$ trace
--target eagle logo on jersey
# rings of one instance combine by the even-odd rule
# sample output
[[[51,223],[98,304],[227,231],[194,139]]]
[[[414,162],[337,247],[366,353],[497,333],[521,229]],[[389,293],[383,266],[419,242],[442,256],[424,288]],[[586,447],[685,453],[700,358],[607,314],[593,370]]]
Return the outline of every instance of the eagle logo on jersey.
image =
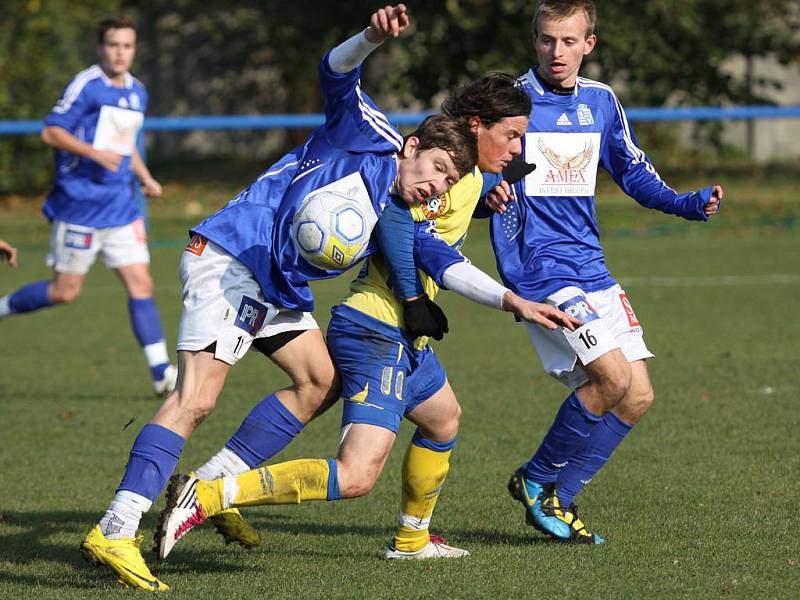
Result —
[[[420,208],[427,219],[434,219],[446,212],[448,208],[448,204],[446,196],[433,196],[420,202]]]
[[[592,142],[587,142],[582,151],[572,156],[565,156],[558,153],[550,147],[540,138],[538,142],[538,147],[542,154],[554,169],[561,171],[582,171],[590,164],[594,151],[594,147]]]

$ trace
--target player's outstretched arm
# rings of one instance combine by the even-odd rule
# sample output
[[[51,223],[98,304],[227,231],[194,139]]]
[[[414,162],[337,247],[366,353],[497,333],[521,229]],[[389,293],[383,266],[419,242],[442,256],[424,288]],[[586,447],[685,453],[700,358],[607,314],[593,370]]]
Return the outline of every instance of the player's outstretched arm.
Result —
[[[336,73],[343,74],[351,72],[361,64],[371,52],[377,48],[386,39],[402,35],[409,28],[409,20],[405,6],[401,4],[395,6],[387,6],[373,13],[370,20],[370,26],[332,49],[327,60],[331,69]]]
[[[547,329],[555,330],[560,326],[572,331],[583,323],[551,305],[529,301],[522,298],[509,290],[503,297],[502,304],[503,310],[513,313],[521,319],[541,326]]]

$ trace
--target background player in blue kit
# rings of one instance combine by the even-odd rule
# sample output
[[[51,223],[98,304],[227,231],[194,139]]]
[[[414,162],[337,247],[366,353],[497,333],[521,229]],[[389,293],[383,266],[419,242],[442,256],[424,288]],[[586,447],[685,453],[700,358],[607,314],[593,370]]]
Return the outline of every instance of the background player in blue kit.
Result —
[[[717,212],[724,192],[720,186],[711,186],[695,192],[679,194],[664,183],[636,141],[621,104],[609,86],[577,75],[583,59],[595,47],[595,8],[591,0],[545,0],[539,3],[533,21],[533,36],[538,65],[520,78],[534,104],[524,143],[524,159],[538,167],[513,188],[513,203],[508,185],[489,198],[489,206],[499,212],[492,217],[491,234],[499,271],[506,285],[525,298],[552,303],[585,323],[573,332],[527,327],[545,370],[572,390],[534,456],[512,476],[508,490],[525,506],[527,522],[552,537],[577,543],[602,543],[602,536],[590,533],[576,514],[572,498],[590,481],[653,402],[653,392],[645,361],[653,356],[644,343],[641,325],[625,293],[608,272],[599,239],[594,202],[596,171],[602,166],[625,192],[646,207],[693,220],[706,220]]]
[[[144,86],[128,72],[135,56],[136,31],[132,21],[124,16],[103,20],[98,27],[97,52],[101,62],[75,75],[45,121],[42,139],[55,149],[56,177],[43,209],[52,226],[48,264],[54,268],[53,280],[31,283],[0,299],[0,317],[34,311],[57,304],[72,302],[80,293],[85,277],[99,253],[105,264],[116,272],[129,297],[128,304],[132,328],[148,362],[156,394],[169,394],[174,388],[178,370],[170,364],[157,308],[153,298],[154,284],[149,272],[149,255],[142,212],[133,199],[132,179],[135,174],[148,196],[161,196],[161,186],[151,175],[136,149],[135,142],[146,111],[148,96]]]
[[[305,144],[288,153],[227,205],[192,229],[193,237],[181,259],[184,309],[179,330],[179,375],[177,388],[133,443],[125,474],[105,515],[84,539],[81,549],[89,561],[109,567],[124,584],[152,591],[168,587],[151,574],[139,551],[140,538],[135,537],[143,513],[150,509],[177,464],[186,439],[213,409],[231,367],[253,346],[265,354],[291,377],[293,385],[266,397],[257,407],[280,434],[271,440],[273,454],[289,441],[327,400],[338,398],[338,382],[322,335],[312,315],[313,298],[308,281],[339,275],[344,269],[323,270],[302,259],[290,236],[295,211],[309,195],[330,192],[367,199],[378,215],[394,195],[411,204],[446,191],[462,176],[472,170],[477,161],[477,144],[467,124],[441,115],[429,118],[404,140],[360,87],[360,64],[384,39],[402,34],[409,25],[404,5],[377,10],[366,30],[328,52],[318,68],[325,105],[326,123],[314,131]]]

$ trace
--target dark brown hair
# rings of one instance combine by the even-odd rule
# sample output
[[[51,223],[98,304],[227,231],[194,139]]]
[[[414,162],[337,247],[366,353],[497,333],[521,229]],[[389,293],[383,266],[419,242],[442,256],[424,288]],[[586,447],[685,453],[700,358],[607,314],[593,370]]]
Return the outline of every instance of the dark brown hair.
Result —
[[[437,148],[444,150],[449,154],[460,177],[462,177],[473,170],[477,164],[478,158],[477,141],[466,120],[459,118],[440,114],[427,117],[408,137],[413,136],[420,140],[416,151],[422,151]]]
[[[132,19],[123,15],[120,15],[112,17],[106,18],[98,23],[97,32],[97,44],[104,44],[105,40],[105,36],[108,31],[114,29],[122,29],[129,28],[136,31],[136,27]]]
[[[488,127],[507,117],[529,116],[532,108],[530,97],[511,75],[500,73],[493,73],[459,88],[442,103],[442,113],[453,117],[468,118],[475,116],[479,117],[483,125]]]

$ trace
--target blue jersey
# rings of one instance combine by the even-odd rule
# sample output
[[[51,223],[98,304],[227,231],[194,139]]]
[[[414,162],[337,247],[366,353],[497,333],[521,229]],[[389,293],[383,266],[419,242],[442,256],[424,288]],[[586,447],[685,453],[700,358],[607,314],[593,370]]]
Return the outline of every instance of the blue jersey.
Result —
[[[135,146],[136,137],[142,125],[148,99],[144,85],[127,73],[122,87],[115,87],[99,65],[94,65],[75,76],[65,89],[61,97],[44,121],[44,125],[61,127],[80,140],[100,149],[110,150],[124,156],[117,172],[111,171],[90,159],[60,150],[55,151],[56,178],[43,208],[45,215],[49,218],[92,227],[111,227],[125,225],[142,215],[133,201],[131,183],[133,175],[130,158]]]
[[[191,230],[215,242],[249,268],[268,301],[284,308],[306,311],[313,311],[313,298],[308,281],[337,276],[347,269],[327,270],[318,268],[305,261],[298,253],[291,238],[292,222],[296,210],[307,196],[322,189],[337,191],[352,197],[357,196],[368,200],[379,216],[386,205],[397,170],[396,154],[402,149],[402,137],[360,87],[360,66],[347,74],[338,74],[330,69],[326,54],[319,67],[320,82],[325,101],[326,123],[315,130],[305,144],[292,150],[219,211]],[[365,255],[374,252],[372,242]]]
[[[523,142],[524,159],[538,167],[513,187],[516,201],[509,203],[506,214],[492,214],[491,233],[499,273],[508,287],[525,298],[539,302],[562,287],[576,285],[589,292],[611,287],[615,282],[607,269],[601,245],[595,206],[595,186],[598,167],[607,171],[624,192],[646,207],[694,220],[707,220],[703,208],[711,196],[711,187],[692,193],[679,194],[663,182],[645,153],[639,148],[622,106],[609,86],[583,77],[578,78],[574,93],[564,96],[550,91],[532,70],[519,79],[533,100],[533,110]]]

